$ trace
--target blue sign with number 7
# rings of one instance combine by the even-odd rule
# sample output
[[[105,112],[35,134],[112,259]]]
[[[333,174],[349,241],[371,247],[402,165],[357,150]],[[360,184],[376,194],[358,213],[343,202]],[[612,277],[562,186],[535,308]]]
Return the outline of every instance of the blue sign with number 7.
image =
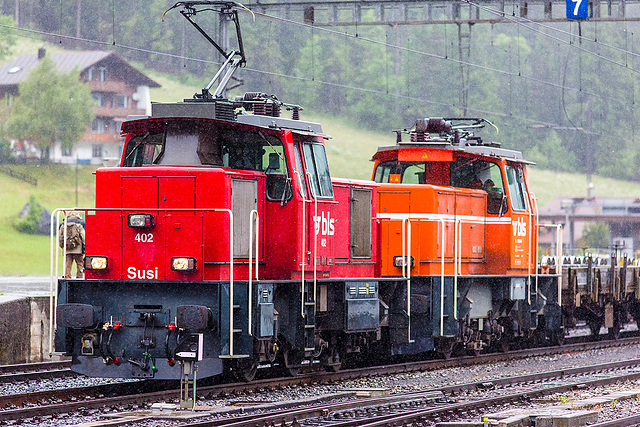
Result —
[[[588,4],[588,0],[566,0],[566,19],[585,19],[589,17]]]

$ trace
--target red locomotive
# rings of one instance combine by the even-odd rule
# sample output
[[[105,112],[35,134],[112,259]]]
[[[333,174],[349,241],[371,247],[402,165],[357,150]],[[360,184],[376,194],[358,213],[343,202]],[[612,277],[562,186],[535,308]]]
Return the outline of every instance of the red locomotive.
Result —
[[[457,347],[471,352],[510,346],[517,337],[532,341],[535,335],[559,340],[562,335],[558,274],[536,277],[536,229],[535,202],[526,179],[526,164],[520,153],[484,143],[472,133],[486,123],[480,119],[422,119],[409,132],[411,141],[403,142],[399,131],[396,145],[380,148],[374,156],[374,181],[335,179],[330,174],[323,143],[326,137],[319,124],[299,120],[299,108],[262,93],[248,93],[232,100],[221,96],[232,72],[245,61],[238,27],[239,51],[226,52],[219,86],[212,94],[209,87],[185,102],[153,104],[151,117],[131,117],[121,126],[126,139],[120,166],[96,171],[96,209],[86,210],[86,280],[58,280],[56,348],[73,357],[73,370],[90,376],[171,379],[180,377],[180,365],[197,361],[200,378],[231,372],[244,381],[252,378],[259,366],[281,367],[291,374],[316,361],[326,369],[339,369],[345,361],[437,352],[446,356]],[[238,25],[235,3],[194,1],[177,3],[190,22],[200,6],[215,7]],[[292,111],[293,119],[279,117],[281,109]]]

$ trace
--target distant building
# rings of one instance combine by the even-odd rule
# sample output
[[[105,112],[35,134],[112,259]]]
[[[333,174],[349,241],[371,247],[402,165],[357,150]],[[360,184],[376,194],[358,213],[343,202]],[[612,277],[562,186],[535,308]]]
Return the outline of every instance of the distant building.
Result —
[[[130,65],[123,59],[114,53],[105,51],[72,51],[47,53],[42,47],[37,54],[23,55],[0,66],[0,99],[4,99],[8,105],[12,105],[14,98],[19,96],[19,83],[27,79],[29,73],[46,54],[55,64],[58,70],[66,73],[77,68],[80,72],[80,80],[89,83],[93,97],[96,103],[95,118],[86,132],[72,150],[62,152],[61,145],[57,143],[51,154],[51,161],[61,163],[75,163],[77,158],[80,163],[97,164],[111,162],[119,157],[123,146],[123,141],[120,135],[120,128],[127,115],[150,115],[150,101],[149,88],[161,86]],[[35,150],[23,141],[15,145],[26,154]]]
[[[604,197],[582,198],[558,197],[539,210],[539,219],[541,224],[563,224],[563,253],[572,255],[581,252],[578,242],[583,236],[586,225],[597,222],[602,222],[609,225],[609,248],[600,248],[604,251],[615,252],[619,255],[624,254],[630,257],[634,256],[636,248],[640,248],[640,199],[631,197]],[[539,243],[542,248],[556,248],[555,233],[550,229],[541,229]]]

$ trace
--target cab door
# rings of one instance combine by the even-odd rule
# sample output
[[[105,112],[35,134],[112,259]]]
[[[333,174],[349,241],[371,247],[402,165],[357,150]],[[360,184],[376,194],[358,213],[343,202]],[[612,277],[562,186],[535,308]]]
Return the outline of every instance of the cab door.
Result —
[[[301,145],[306,178],[309,185],[309,202],[305,203],[306,227],[306,253],[310,254],[308,261],[310,271],[316,270],[320,277],[330,277],[330,271],[335,263],[334,248],[336,229],[340,224],[337,220],[333,189],[324,146],[321,142],[306,142]],[[348,230],[344,230],[343,236],[349,235]],[[344,217],[343,222],[348,225],[348,220]]]
[[[531,223],[532,217],[524,180],[524,174],[521,165],[507,164],[505,167],[505,172],[509,197],[512,213],[511,217],[510,256],[510,269],[528,269],[532,261],[531,248]]]

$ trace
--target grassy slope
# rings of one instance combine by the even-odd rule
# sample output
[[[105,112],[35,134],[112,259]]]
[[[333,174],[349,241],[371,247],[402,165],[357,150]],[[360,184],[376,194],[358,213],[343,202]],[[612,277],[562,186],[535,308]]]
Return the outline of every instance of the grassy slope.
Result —
[[[75,203],[75,168],[70,166],[56,165],[41,166],[29,165],[18,165],[10,167],[21,172],[26,173],[38,179],[38,186],[36,187],[0,173],[0,275],[5,276],[17,275],[22,276],[35,275],[44,276],[49,274],[49,236],[30,235],[18,233],[12,226],[13,221],[17,218],[19,211],[29,200],[30,195],[34,195],[44,207],[50,211],[58,207],[73,207]],[[95,181],[92,173],[95,168],[87,167],[80,167],[79,172],[78,205],[82,207],[92,207],[95,195]]]

